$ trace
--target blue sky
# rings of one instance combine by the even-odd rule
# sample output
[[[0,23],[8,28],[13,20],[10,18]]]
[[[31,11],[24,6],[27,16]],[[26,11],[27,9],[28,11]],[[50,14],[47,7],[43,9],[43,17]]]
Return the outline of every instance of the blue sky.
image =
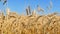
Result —
[[[37,8],[37,5],[41,5],[39,6],[42,7],[44,10],[45,11],[44,14],[56,12],[60,12],[60,0],[52,0],[53,6],[51,10],[49,11],[47,10],[47,6],[49,6],[50,0],[7,0],[7,5],[2,6],[4,5],[2,3],[4,2],[0,2],[0,9],[4,10],[3,9],[5,10],[7,7],[11,9],[10,10],[13,12],[16,12],[20,14],[26,13],[25,9],[26,9],[29,4],[31,7],[31,9],[32,11]],[[2,8],[1,9],[1,7],[2,7]],[[40,12],[39,11],[39,13],[40,13]]]

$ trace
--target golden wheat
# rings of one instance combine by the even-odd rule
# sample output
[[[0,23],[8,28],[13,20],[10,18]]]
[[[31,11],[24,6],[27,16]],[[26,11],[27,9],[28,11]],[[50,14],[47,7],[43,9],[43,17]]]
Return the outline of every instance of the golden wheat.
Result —
[[[60,16],[58,16],[54,14],[55,15],[51,14],[51,16],[49,15],[45,16],[41,16],[35,15],[35,13],[32,15],[26,16],[22,15],[24,16],[20,16],[16,13],[12,12],[10,12],[9,15],[5,16],[3,15],[5,14],[1,13],[0,18],[0,34],[60,34]],[[7,19],[7,17],[8,17],[8,18]]]

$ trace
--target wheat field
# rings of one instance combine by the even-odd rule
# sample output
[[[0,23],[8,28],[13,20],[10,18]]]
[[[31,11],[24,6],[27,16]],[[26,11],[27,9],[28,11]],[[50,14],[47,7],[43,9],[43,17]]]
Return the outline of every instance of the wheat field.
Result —
[[[12,12],[8,15],[5,15],[5,17],[3,13],[1,14],[0,15],[0,34],[60,34],[60,16],[54,15],[48,15],[44,16],[40,15],[42,16],[38,15],[28,15],[30,16],[26,15],[27,16],[23,15],[19,15],[16,13]]]

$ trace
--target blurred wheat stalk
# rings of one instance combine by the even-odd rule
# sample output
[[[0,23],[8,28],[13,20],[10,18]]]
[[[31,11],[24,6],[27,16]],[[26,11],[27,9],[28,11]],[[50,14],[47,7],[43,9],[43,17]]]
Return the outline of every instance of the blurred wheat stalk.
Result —
[[[23,15],[21,16],[14,12],[10,12],[9,8],[8,10],[7,8],[7,13],[5,17],[4,14],[5,13],[0,13],[0,34],[60,34],[60,16],[57,16],[56,13],[50,14],[46,16],[39,16],[35,14],[37,13],[33,12],[31,15],[27,16],[29,15],[25,16]]]

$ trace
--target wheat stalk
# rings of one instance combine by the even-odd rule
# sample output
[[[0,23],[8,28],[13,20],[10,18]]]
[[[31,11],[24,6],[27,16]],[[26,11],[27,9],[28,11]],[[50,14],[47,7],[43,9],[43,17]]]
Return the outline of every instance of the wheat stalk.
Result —
[[[43,10],[38,4],[37,6],[37,10],[40,11],[44,12],[44,8]]]
[[[31,10],[29,5],[27,9],[26,7],[26,11],[27,15],[31,14]]]

